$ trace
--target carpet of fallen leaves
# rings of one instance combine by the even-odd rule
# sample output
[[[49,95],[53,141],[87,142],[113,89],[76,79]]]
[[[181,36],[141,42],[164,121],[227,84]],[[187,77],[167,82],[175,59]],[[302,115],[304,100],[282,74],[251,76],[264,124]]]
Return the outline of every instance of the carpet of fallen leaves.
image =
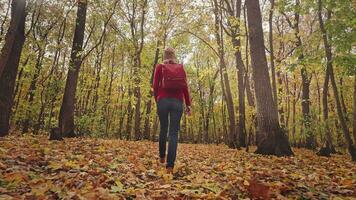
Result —
[[[356,164],[351,162],[349,157],[342,155],[336,155],[330,158],[317,157],[314,152],[300,149],[294,149],[296,156],[288,158],[280,158],[272,156],[264,156],[248,153],[243,150],[234,150],[222,145],[179,144],[178,153],[174,176],[166,175],[163,167],[157,163],[157,143],[145,141],[130,141],[83,138],[67,139],[63,141],[48,141],[47,137],[26,135],[21,137],[10,136],[0,139],[0,199],[356,199]]]

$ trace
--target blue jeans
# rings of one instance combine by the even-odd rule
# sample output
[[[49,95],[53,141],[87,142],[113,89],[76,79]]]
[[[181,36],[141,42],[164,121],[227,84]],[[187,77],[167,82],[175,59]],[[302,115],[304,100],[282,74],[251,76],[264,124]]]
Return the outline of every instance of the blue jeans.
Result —
[[[160,123],[159,147],[160,158],[165,158],[166,152],[166,145],[168,129],[169,126],[169,141],[168,148],[167,163],[166,167],[174,167],[174,163],[176,158],[177,145],[178,141],[178,132],[180,128],[180,122],[183,111],[183,101],[173,98],[162,98],[157,103],[157,112],[159,117]]]

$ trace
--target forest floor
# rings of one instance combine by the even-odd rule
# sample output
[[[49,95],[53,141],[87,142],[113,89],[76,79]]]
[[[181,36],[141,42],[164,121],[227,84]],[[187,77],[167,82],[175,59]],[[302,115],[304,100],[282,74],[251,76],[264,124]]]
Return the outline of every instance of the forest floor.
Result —
[[[295,157],[281,158],[271,156],[264,156],[248,153],[243,150],[233,150],[221,145],[179,144],[177,161],[173,178],[167,175],[162,167],[157,164],[157,143],[145,141],[130,141],[83,138],[68,139],[54,142],[48,141],[47,136],[33,136],[27,135],[20,137],[11,136],[0,139],[0,199],[250,199],[292,199],[356,199],[356,164],[351,162],[349,157],[345,155],[335,155],[330,158],[316,156],[314,152],[301,149],[294,149]]]

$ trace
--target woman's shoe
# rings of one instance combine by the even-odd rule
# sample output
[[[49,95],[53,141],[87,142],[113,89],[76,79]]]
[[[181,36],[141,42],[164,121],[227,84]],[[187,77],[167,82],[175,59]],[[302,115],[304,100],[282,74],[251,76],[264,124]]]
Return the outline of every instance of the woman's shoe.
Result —
[[[167,167],[166,170],[167,174],[173,174],[173,168],[171,167]]]
[[[165,162],[165,158],[160,158],[160,164],[164,164]]]

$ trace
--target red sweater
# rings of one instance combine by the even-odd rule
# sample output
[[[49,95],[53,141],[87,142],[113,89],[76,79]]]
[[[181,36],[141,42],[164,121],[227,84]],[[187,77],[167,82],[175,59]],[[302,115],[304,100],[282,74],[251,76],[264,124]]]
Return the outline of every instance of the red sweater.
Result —
[[[161,87],[162,75],[162,64],[158,64],[155,69],[153,84],[154,98],[155,96],[156,101],[159,101],[159,99],[164,98],[175,98],[183,101],[184,98],[184,100],[186,105],[189,106],[191,105],[190,95],[189,94],[188,87],[182,89],[171,91],[173,90],[167,90]],[[170,64],[172,62],[171,60]]]

